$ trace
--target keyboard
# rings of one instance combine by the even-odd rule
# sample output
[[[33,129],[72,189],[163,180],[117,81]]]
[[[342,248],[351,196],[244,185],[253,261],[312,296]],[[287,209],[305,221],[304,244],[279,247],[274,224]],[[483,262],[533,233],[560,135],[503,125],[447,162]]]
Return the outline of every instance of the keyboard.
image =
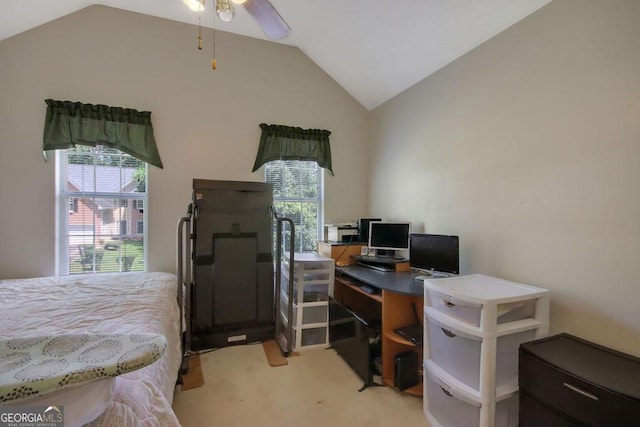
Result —
[[[373,264],[358,261],[357,264],[372,269],[383,272],[391,272],[395,271],[394,267],[385,265]]]
[[[382,263],[387,264],[394,263],[398,261],[404,261],[405,259],[401,257],[383,257],[367,255],[361,255],[356,257],[357,261],[372,263]]]
[[[433,272],[427,275],[418,275],[413,278],[416,280],[422,280],[422,281],[430,279],[445,278],[451,277],[451,275],[444,273],[437,272]]]
[[[378,290],[372,286],[366,285],[367,284],[359,286],[361,287],[359,289],[368,294],[374,294],[378,293]]]

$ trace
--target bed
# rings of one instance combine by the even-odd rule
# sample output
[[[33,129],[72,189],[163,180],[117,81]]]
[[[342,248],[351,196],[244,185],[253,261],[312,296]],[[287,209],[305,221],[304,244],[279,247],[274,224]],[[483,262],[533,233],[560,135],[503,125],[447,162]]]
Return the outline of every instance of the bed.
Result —
[[[166,351],[160,359],[146,367],[113,378],[112,394],[103,413],[91,422],[91,426],[180,426],[171,406],[175,386],[181,361],[180,336],[180,313],[176,297],[177,281],[175,274],[155,273],[90,274],[11,280],[0,280],[0,339],[69,334],[160,334],[166,338]]]

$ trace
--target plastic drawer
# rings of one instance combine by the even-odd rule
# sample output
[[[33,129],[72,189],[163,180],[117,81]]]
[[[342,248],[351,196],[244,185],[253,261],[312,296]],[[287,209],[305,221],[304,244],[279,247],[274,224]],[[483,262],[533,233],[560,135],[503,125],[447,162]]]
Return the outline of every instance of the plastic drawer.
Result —
[[[302,310],[302,315],[301,324],[304,325],[318,323],[328,323],[328,306],[327,304],[312,306],[303,306],[301,307],[295,304],[294,304],[292,308],[292,318],[294,319],[294,323],[297,324],[298,314],[298,310]],[[282,305],[283,308],[282,313],[284,318],[286,319],[286,305]]]
[[[327,304],[319,306],[305,306],[301,308],[303,310],[302,315],[302,324],[326,323],[328,320],[328,313]],[[294,307],[295,310],[298,307]]]
[[[459,331],[432,318],[427,314],[425,320],[427,325],[429,357],[438,366],[474,390],[480,391],[480,370],[482,343],[482,338],[470,335]],[[495,383],[496,387],[506,384],[517,384],[518,376],[518,348],[521,343],[533,340],[535,336],[535,329],[498,337],[496,341],[496,378]]]
[[[327,327],[319,327],[317,328],[312,328],[296,329],[295,332],[296,336],[295,337],[297,343],[297,334],[301,334],[300,346],[304,347],[306,346],[326,344],[327,340]]]
[[[321,284],[304,285],[303,294],[303,302],[313,302],[328,301],[329,291],[329,283]],[[294,292],[297,298],[297,287],[295,292]]]
[[[310,270],[312,271],[305,271],[302,278],[305,282],[316,281],[329,281],[331,273],[329,270],[322,270],[316,271]],[[301,278],[296,276],[296,279],[298,280]]]
[[[472,302],[446,295],[430,289],[426,289],[428,305],[432,307],[446,315],[477,327],[480,327],[482,304]],[[536,299],[530,299],[510,303],[498,304],[497,309],[497,316],[496,323],[500,324],[534,317],[535,313],[535,309]]]
[[[439,423],[440,427],[467,427],[478,426],[480,422],[481,403],[477,402],[454,389],[425,369],[425,389],[426,393],[424,405],[427,416],[437,422],[436,427]],[[518,427],[518,395],[515,393],[497,402],[495,408],[495,427]]]

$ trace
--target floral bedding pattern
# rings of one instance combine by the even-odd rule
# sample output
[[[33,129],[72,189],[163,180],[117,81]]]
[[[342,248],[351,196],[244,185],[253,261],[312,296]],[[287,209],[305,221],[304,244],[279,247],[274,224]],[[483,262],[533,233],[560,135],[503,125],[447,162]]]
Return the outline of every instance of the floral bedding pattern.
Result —
[[[84,384],[107,377],[113,377],[142,368],[156,361],[166,352],[166,341],[163,336],[155,334],[72,334],[63,335],[5,339],[0,341],[0,402],[15,401],[33,397]]]
[[[147,273],[132,272],[113,274],[109,273],[8,280],[0,280],[0,340],[48,335],[79,334],[158,334],[164,336],[167,342],[166,352],[160,359],[148,366],[116,377],[112,399],[104,412],[89,424],[93,427],[122,426],[133,427],[180,426],[171,405],[181,359],[180,340],[180,319],[176,290],[177,279],[174,274],[155,272]]]

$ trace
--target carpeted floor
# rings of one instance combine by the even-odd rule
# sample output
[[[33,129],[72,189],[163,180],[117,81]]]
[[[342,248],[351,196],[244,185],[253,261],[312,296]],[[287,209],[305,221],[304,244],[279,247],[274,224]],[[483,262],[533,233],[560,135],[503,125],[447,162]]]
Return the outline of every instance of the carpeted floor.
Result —
[[[422,411],[422,399],[404,394],[387,387],[371,387],[358,392],[363,383],[333,350],[321,349],[305,349],[296,357],[287,357],[287,364],[273,367],[269,365],[262,344],[252,344],[224,348],[213,352],[201,354],[200,361],[204,382],[203,386],[187,390],[176,390],[173,407],[182,425],[186,427],[215,426],[219,427],[288,426],[323,426],[368,427],[401,425],[421,427],[429,426]]]

